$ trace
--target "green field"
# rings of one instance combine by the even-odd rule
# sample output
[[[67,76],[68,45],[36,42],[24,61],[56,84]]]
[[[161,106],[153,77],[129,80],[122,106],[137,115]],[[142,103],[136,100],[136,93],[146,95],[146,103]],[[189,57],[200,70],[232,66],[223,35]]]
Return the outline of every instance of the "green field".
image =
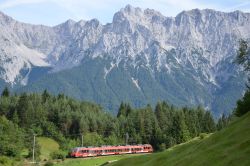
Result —
[[[231,123],[228,127],[206,138],[202,139],[196,139],[185,144],[180,145],[162,152],[144,156],[139,156],[131,158],[119,160],[119,161],[109,164],[109,166],[141,166],[173,166],[171,165],[180,166],[206,166],[210,165],[223,166],[250,166],[250,111],[249,113]]]
[[[59,150],[59,144],[57,142],[50,138],[44,137],[38,137],[37,139],[39,146],[40,144],[41,149],[41,153],[40,157],[41,161],[45,160],[49,160],[50,159],[50,155],[51,153],[56,151]]]

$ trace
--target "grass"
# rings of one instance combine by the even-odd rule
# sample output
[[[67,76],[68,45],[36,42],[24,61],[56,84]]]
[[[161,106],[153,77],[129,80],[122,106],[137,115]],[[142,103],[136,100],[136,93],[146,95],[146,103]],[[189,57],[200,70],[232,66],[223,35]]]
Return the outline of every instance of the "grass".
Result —
[[[126,166],[130,165],[143,166],[188,166],[190,165],[195,166],[213,165],[220,166],[246,166],[250,165],[250,111],[249,113],[231,123],[229,126],[222,130],[206,137],[203,139],[195,139],[187,143],[176,146],[163,152],[153,154],[144,156],[138,156],[126,159],[123,159],[113,163],[112,163],[107,166]]]
[[[40,157],[41,161],[48,160],[50,159],[50,154],[55,151],[59,150],[59,144],[54,140],[50,138],[44,137],[38,137],[37,139],[39,146],[40,144],[41,149],[41,153]]]
[[[66,159],[65,161],[55,164],[57,166],[100,166],[104,164],[109,161],[119,160],[122,159],[129,158],[135,155],[114,155],[112,156],[105,156],[94,158],[86,158],[80,159],[82,158],[76,159]],[[143,155],[141,154],[135,154],[138,155]]]

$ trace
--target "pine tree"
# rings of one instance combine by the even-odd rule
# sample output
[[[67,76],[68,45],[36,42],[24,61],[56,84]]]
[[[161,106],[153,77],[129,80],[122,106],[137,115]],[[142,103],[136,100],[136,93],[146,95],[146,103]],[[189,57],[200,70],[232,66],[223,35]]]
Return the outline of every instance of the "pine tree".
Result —
[[[44,90],[42,94],[42,99],[44,104],[46,101],[50,96],[50,94],[46,91],[48,90]]]
[[[245,113],[250,111],[250,79],[249,75],[250,69],[250,47],[248,46],[248,42],[244,40],[241,40],[240,42],[240,46],[238,52],[235,62],[242,66],[248,75],[248,82],[246,83],[247,89],[247,90],[244,95],[243,99],[238,101],[237,103],[237,107],[235,113],[236,116],[241,116],[245,114]]]
[[[12,119],[13,123],[18,124],[19,124],[20,121],[18,116],[17,111],[14,111],[14,113]]]
[[[27,125],[30,118],[31,117],[28,112],[29,107],[29,103],[27,102],[29,102],[28,97],[26,93],[22,93],[20,97],[17,105],[17,113],[19,117],[20,121],[19,125],[22,127],[25,127]]]
[[[5,97],[9,97],[10,93],[7,87],[5,87],[1,95],[1,96]]]
[[[235,115],[240,117],[241,116],[250,111],[250,90],[247,90],[244,95],[243,98],[237,101],[237,106],[235,111]]]
[[[204,116],[203,118],[202,127],[203,131],[201,132],[211,133],[211,132],[215,131],[216,127],[215,128],[215,123],[211,114],[209,111],[206,111]]]

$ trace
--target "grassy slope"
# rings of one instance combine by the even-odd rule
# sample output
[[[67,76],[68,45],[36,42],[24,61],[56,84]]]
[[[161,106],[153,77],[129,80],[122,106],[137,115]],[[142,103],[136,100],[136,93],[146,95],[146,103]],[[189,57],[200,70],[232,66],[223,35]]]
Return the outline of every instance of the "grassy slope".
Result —
[[[161,166],[169,166],[173,165],[184,166],[190,165],[194,166],[203,165],[214,165],[219,166],[221,165],[226,166],[228,165],[233,166],[246,165],[250,165],[250,112],[241,118],[235,121],[226,128],[214,134],[209,137],[202,140],[197,139],[188,143],[181,145],[175,147],[171,149],[160,153],[156,153],[151,155],[134,157],[129,159],[124,159],[113,163],[108,166],[120,166],[135,165],[152,166],[156,165]]]
[[[59,144],[54,140],[50,138],[43,137],[39,137],[37,138],[38,142],[38,143],[41,147],[41,153],[40,158],[42,162],[45,158],[46,160],[50,159],[50,153],[51,153],[58,150],[59,148]]]
[[[56,166],[100,166],[105,163],[109,161],[118,160],[132,157],[134,155],[114,155],[112,156],[104,156],[95,158],[75,159],[67,159],[64,161],[60,163],[56,164]]]

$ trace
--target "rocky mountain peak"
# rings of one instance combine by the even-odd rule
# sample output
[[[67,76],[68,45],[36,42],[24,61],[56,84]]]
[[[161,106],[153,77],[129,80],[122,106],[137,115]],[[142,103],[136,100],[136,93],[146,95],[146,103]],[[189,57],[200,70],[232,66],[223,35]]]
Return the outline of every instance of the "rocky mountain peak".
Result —
[[[134,7],[129,4],[124,7],[126,8],[123,8],[119,11],[127,15],[140,15],[138,14],[142,13],[142,9],[137,7]]]
[[[81,20],[77,22],[78,25],[83,26],[87,23],[86,22],[85,20]]]
[[[0,16],[1,27],[0,32],[0,81],[17,86],[24,85],[29,85],[34,75],[40,80],[40,73],[33,74],[33,70],[38,71],[47,71],[42,74],[60,73],[87,65],[92,70],[86,69],[87,73],[74,73],[73,76],[81,75],[80,77],[90,76],[89,72],[96,71],[94,67],[98,58],[98,73],[92,73],[99,79],[97,81],[86,78],[78,81],[86,81],[90,80],[92,84],[97,84],[97,82],[103,82],[105,87],[100,89],[109,89],[109,92],[103,92],[106,94],[114,93],[114,95],[124,94],[106,102],[111,104],[114,99],[125,99],[122,97],[134,95],[126,92],[120,93],[121,88],[115,90],[109,87],[121,87],[124,82],[130,82],[134,84],[127,86],[135,86],[141,98],[136,98],[137,102],[145,99],[168,99],[173,100],[178,98],[182,103],[203,104],[207,106],[212,106],[211,101],[216,99],[214,92],[219,94],[226,85],[231,86],[230,79],[237,77],[237,71],[228,70],[233,68],[231,62],[235,55],[239,40],[243,35],[246,39],[250,38],[250,14],[237,11],[229,13],[221,12],[208,9],[202,10],[196,9],[189,11],[183,11],[175,17],[165,17],[160,13],[152,9],[146,9],[144,10],[129,5],[114,14],[113,23],[103,25],[96,19],[76,22],[72,20],[67,21],[54,27],[50,27],[26,24],[20,23],[1,13]],[[80,94],[94,94],[96,85],[90,85],[83,82],[76,85],[88,85],[93,92],[81,92],[82,86],[79,91]],[[119,74],[127,78],[121,84],[116,84],[119,80],[109,80],[109,78],[118,77]],[[119,68],[118,74],[114,76],[112,71],[117,69]],[[92,96],[92,99],[102,100],[100,96]],[[196,92],[192,93],[193,89],[198,89]],[[176,97],[176,93],[180,93],[178,97]],[[88,63],[91,58],[91,65]]]
[[[102,25],[98,19],[91,19],[91,20],[86,22],[86,25],[94,28],[98,28],[99,26],[103,26]]]
[[[7,26],[5,25],[11,24],[9,23],[16,21],[11,17],[6,15],[0,11],[0,24],[3,26]]]

